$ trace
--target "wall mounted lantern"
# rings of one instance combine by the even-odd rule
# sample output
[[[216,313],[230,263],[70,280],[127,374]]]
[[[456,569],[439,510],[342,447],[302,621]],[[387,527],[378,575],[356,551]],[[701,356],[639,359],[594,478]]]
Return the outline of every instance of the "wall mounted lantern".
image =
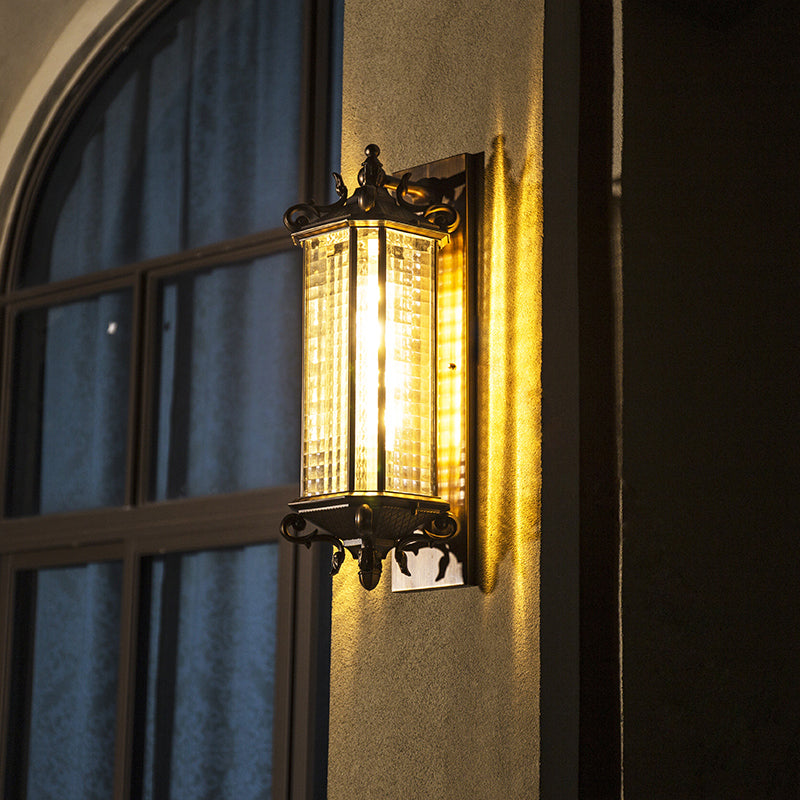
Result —
[[[315,540],[333,543],[332,575],[340,569],[347,549],[358,561],[360,583],[369,590],[379,583],[384,558],[393,549],[399,574],[410,577],[409,556],[429,547],[438,552],[437,580],[442,581],[454,552],[450,543],[459,532],[468,482],[460,463],[457,493],[462,508],[454,509],[440,491],[441,475],[448,482],[448,472],[439,466],[442,402],[437,403],[437,387],[453,394],[441,372],[458,372],[458,385],[466,387],[468,352],[461,346],[458,358],[451,351],[441,352],[443,319],[437,280],[441,267],[439,256],[462,221],[458,209],[448,200],[465,171],[455,181],[428,177],[412,184],[409,172],[398,179],[383,172],[377,145],[369,145],[358,178],[359,185],[350,197],[340,175],[334,173],[339,200],[331,205],[297,204],[286,211],[284,223],[303,250],[303,353],[301,495],[281,524],[281,534],[290,541],[308,546]],[[318,528],[304,533],[308,522]],[[459,428],[469,429],[469,419]],[[466,451],[457,460],[466,461]]]

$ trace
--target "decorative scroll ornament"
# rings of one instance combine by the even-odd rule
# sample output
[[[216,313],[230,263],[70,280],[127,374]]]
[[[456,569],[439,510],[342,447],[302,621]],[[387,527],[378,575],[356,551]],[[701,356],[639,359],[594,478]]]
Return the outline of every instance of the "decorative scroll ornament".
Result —
[[[435,180],[424,180],[410,184],[410,172],[399,179],[386,175],[379,159],[380,148],[372,143],[364,149],[366,157],[358,174],[359,185],[348,199],[347,189],[340,174],[334,172],[335,187],[339,200],[331,205],[316,205],[312,203],[300,203],[289,208],[284,215],[284,224],[290,232],[295,233],[305,229],[347,219],[362,220],[386,220],[413,225],[449,234],[456,230],[460,221],[459,212],[445,201],[446,184]]]
[[[375,522],[376,510],[365,503],[354,509],[353,526],[360,538],[357,544],[345,543],[340,537],[315,529],[308,533],[303,533],[308,523],[299,513],[290,513],[283,519],[280,527],[283,537],[294,544],[300,544],[309,548],[314,541],[328,542],[334,545],[330,575],[338,574],[346,556],[344,551],[348,550],[359,565],[359,580],[364,588],[370,590],[377,586],[382,572],[382,561],[391,549],[395,550],[394,558],[403,574],[409,575],[407,551],[417,555],[423,547],[439,549],[442,553],[435,581],[440,581],[445,575],[450,558],[450,550],[445,542],[457,535],[459,528],[456,518],[448,512],[442,510],[434,515],[428,515],[416,530],[396,538],[387,539],[377,528]]]
[[[332,558],[330,575],[334,575],[338,573],[345,559],[345,550],[343,542],[339,538],[315,529],[309,533],[301,534],[306,527],[306,520],[296,513],[290,513],[282,520],[280,528],[283,537],[294,544],[302,544],[308,549],[314,541],[326,541],[332,543],[335,547]]]

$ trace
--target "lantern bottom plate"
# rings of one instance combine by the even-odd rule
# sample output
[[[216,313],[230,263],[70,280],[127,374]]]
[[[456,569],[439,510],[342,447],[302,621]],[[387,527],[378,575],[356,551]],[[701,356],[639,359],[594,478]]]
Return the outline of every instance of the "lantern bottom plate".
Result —
[[[341,539],[347,547],[359,542],[364,533],[371,534],[374,544],[389,549],[399,540],[412,534],[436,518],[440,513],[449,511],[449,503],[435,498],[383,494],[369,495],[331,495],[323,498],[302,498],[289,504],[291,508],[309,522]],[[366,529],[357,523],[362,506],[368,506],[371,511],[371,524]]]

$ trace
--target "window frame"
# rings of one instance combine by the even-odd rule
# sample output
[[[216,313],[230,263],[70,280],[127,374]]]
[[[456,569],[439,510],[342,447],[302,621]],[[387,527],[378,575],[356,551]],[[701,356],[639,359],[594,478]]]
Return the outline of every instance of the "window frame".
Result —
[[[294,249],[289,235],[282,227],[161,257],[38,286],[18,288],[26,237],[40,189],[63,139],[98,83],[172,0],[148,0],[137,5],[81,69],[79,80],[58,102],[52,122],[22,178],[0,277],[0,328],[3,338],[0,353],[0,543],[0,786],[6,783],[16,574],[22,570],[119,558],[123,565],[113,798],[123,800],[130,796],[134,729],[136,722],[136,691],[139,594],[143,558],[154,555],[279,541],[278,625],[274,704],[272,798],[303,800],[324,795],[327,759],[327,692],[330,632],[330,582],[323,579],[327,566],[319,547],[306,552],[280,539],[279,526],[288,502],[297,496],[296,484],[220,495],[152,501],[147,498],[153,433],[157,348],[156,320],[158,283],[166,277],[249,260]],[[18,313],[27,309],[62,304],[123,286],[133,289],[133,309],[124,506],[31,516],[6,517],[14,360],[14,332]],[[331,81],[332,0],[303,0],[303,60],[298,198],[327,196],[331,120],[335,119]]]

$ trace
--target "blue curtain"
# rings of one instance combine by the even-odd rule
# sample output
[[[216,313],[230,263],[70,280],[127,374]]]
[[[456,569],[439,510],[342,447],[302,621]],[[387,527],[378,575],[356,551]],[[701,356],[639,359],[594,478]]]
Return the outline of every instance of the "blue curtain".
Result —
[[[152,560],[150,567],[150,621],[145,730],[142,760],[142,799],[147,800],[200,800],[204,798],[235,798],[239,800],[268,800],[271,796],[271,770],[278,545],[274,543],[236,549],[169,556]]]
[[[69,278],[279,226],[284,209],[297,200],[302,59],[302,5],[284,0],[179,0],[110,73],[75,123],[43,189],[31,229],[22,282],[27,285]],[[299,423],[294,412],[299,395],[299,276],[294,252],[164,285],[162,293],[161,370],[158,398],[159,430],[149,495],[156,499],[232,491],[294,482]],[[124,500],[130,360],[131,292],[119,292],[78,303],[22,314],[18,325],[40,329],[37,336],[22,330],[17,338],[17,362],[41,363],[41,369],[21,373],[16,383],[9,511],[14,515],[55,512],[121,504]],[[42,457],[32,460],[29,450],[34,442]]]
[[[43,394],[42,441],[40,513],[123,504],[127,437],[131,331],[131,292],[126,291],[101,295],[89,300],[49,309],[47,313],[47,332]]]
[[[126,290],[102,294],[77,302],[22,312],[18,317],[16,339],[17,378],[14,389],[14,416],[11,435],[11,466],[7,509],[10,515],[27,515],[124,504],[125,490],[130,368],[132,292]]]
[[[300,268],[295,251],[169,280],[163,284],[160,296],[160,355],[156,441],[151,497],[158,499],[217,493],[298,482],[300,370]]]
[[[293,0],[178,0],[118,62],[75,120],[42,187],[27,238],[20,283],[25,288],[72,278],[280,226],[284,209],[298,200],[302,55],[302,4]],[[154,559],[146,566],[143,593],[146,601],[144,716],[134,766],[136,795],[161,800],[270,797],[278,547],[270,544],[240,549],[175,555]],[[299,434],[299,272],[296,253],[286,253],[162,281],[159,288],[157,398],[150,499],[232,491],[295,482]],[[21,312],[16,321],[9,512],[35,514],[117,505],[124,502],[133,292],[124,289]],[[9,766],[27,776],[27,798],[108,798],[111,791],[118,649],[121,568],[117,563],[38,571],[33,606],[32,695],[27,722],[27,760]],[[334,4],[334,96],[338,99],[341,0]]]
[[[24,288],[63,280],[281,226],[282,212],[298,199],[303,4],[287,0],[178,0],[119,61],[76,119],[42,187],[28,236],[20,283]],[[154,499],[240,490],[295,482],[299,437],[299,271],[295,252],[165,280],[160,287],[156,424],[150,496]],[[149,594],[146,714],[133,781],[145,798],[269,798],[271,790],[272,719],[278,547],[268,544],[242,549],[177,555],[153,560],[148,567]],[[132,291],[125,289],[19,312],[16,323],[9,512],[16,515],[68,511],[124,503],[131,359]],[[30,611],[33,631],[30,707],[16,717],[26,727],[28,747],[8,767],[27,777],[27,798],[108,798],[112,792],[121,566],[93,564],[38,572]]]
[[[70,567],[38,570],[35,577],[35,592],[32,598],[35,620],[33,643],[26,796],[30,800],[107,800],[112,791],[115,726],[122,568],[119,561]]]

